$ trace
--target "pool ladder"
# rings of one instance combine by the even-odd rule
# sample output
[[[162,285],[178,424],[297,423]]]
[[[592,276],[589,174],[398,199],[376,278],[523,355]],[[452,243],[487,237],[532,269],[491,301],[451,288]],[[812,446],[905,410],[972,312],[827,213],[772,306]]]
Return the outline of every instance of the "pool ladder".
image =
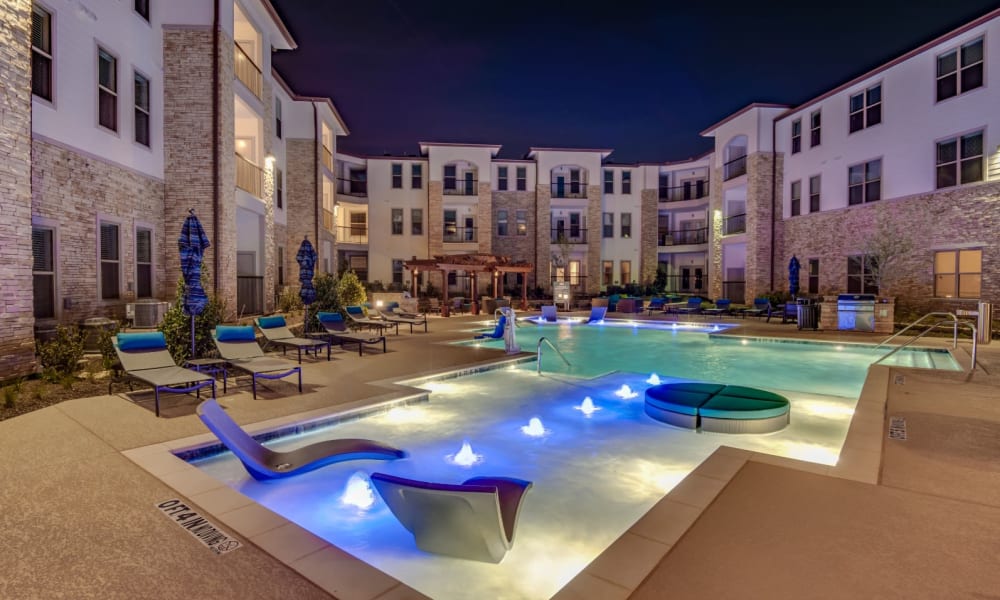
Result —
[[[542,352],[543,342],[555,351],[567,366],[572,366],[568,360],[564,355],[548,338],[543,336],[538,341],[536,349],[537,359],[537,373],[541,375],[542,359]]]
[[[972,373],[975,369],[977,361],[977,331],[975,325],[966,321],[960,321],[954,313],[946,312],[932,312],[924,315],[898,332],[885,339],[876,346],[876,350],[880,348],[930,317],[936,317],[940,319],[931,324],[923,331],[893,349],[871,364],[878,364],[902,349],[908,346],[942,325],[950,325],[953,330],[953,338],[952,349],[957,348],[958,332],[959,326],[966,326],[971,329],[972,337],[971,364],[968,373]]]

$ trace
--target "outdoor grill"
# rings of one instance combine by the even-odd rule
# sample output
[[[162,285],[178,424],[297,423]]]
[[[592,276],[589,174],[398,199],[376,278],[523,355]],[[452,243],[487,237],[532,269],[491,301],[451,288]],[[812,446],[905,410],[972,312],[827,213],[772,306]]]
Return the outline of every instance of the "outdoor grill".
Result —
[[[876,296],[869,294],[840,294],[838,298],[838,330],[847,330],[873,332],[875,328],[875,310]]]

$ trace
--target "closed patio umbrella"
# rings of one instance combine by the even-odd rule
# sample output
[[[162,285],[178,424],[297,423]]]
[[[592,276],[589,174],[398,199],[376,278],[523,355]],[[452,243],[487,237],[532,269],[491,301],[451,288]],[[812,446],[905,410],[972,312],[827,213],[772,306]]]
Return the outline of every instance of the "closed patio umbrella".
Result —
[[[209,247],[210,243],[199,220],[194,214],[194,210],[190,209],[189,214],[184,223],[178,243],[181,265],[181,271],[185,286],[185,292],[182,304],[184,314],[191,316],[191,359],[195,358],[196,354],[195,337],[195,316],[204,312],[208,299],[206,293],[201,284],[201,266],[205,249]]]
[[[793,298],[797,296],[799,291],[799,278],[800,264],[797,258],[793,255],[789,263],[788,270],[789,268],[789,293]]]
[[[300,282],[300,297],[306,308],[306,313],[305,326],[308,327],[308,307],[316,300],[316,292],[312,282],[314,273],[314,269],[317,259],[317,254],[314,248],[306,237],[301,244],[298,252],[296,258],[300,268],[299,278]]]

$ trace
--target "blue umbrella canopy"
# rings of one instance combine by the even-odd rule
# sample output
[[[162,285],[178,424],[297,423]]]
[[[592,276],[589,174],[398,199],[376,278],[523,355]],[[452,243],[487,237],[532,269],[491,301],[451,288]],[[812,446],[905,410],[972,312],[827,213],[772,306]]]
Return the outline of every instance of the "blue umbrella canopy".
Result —
[[[788,270],[789,268],[789,293],[794,297],[798,295],[799,289],[799,278],[800,264],[797,258],[793,255],[789,263]]]
[[[210,244],[202,226],[192,210],[185,220],[178,243],[181,265],[181,272],[184,279],[185,293],[183,300],[183,309],[185,314],[193,316],[202,313],[207,303],[207,296],[201,284],[201,266],[205,250]]]
[[[317,253],[307,238],[301,243],[296,259],[300,268],[299,278],[301,286],[300,289],[300,297],[303,303],[308,306],[314,302],[316,298],[316,292],[312,282],[314,272],[314,268],[317,261]]]

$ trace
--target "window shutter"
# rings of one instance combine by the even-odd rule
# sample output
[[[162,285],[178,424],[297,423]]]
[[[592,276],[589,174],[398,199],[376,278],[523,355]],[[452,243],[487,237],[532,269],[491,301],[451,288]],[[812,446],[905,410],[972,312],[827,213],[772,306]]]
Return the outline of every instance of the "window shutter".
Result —
[[[49,34],[49,14],[43,12],[39,9],[35,9],[32,14],[32,20],[31,24],[32,32],[32,45],[36,48],[46,53],[50,53]]]
[[[143,230],[141,229],[136,232],[136,261],[139,263],[152,263],[151,257],[152,253],[151,244],[151,232],[148,230]]]
[[[115,224],[110,224],[102,223],[100,227],[101,233],[101,260],[107,260],[114,261],[119,259],[118,234],[118,226]]]
[[[53,272],[53,257],[52,230],[42,229],[32,229],[32,236],[33,262],[33,271],[40,272]]]

